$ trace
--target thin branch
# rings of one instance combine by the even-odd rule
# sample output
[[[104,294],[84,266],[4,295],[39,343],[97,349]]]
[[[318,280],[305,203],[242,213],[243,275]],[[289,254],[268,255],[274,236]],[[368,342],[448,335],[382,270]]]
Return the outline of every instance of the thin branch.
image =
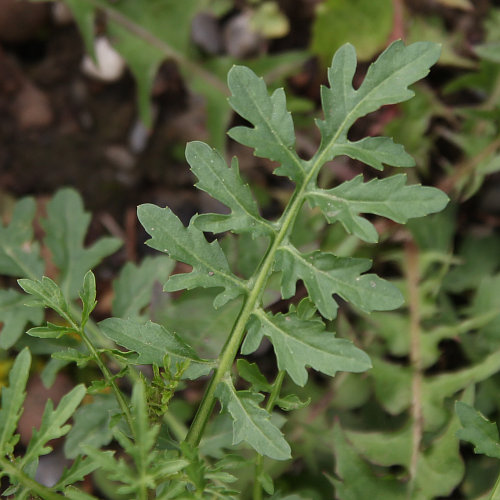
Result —
[[[422,386],[422,378],[423,380],[420,338],[421,333],[420,326],[421,317],[420,314],[420,307],[419,284],[420,279],[419,264],[419,251],[414,241],[410,241],[405,244],[406,267],[406,275],[408,286],[408,295],[410,319],[410,360],[413,371],[412,380],[412,394],[411,411],[413,428],[412,439],[412,448],[409,472],[410,474],[410,480],[408,490],[408,499],[412,498],[413,490],[417,473],[418,463],[423,431]]]

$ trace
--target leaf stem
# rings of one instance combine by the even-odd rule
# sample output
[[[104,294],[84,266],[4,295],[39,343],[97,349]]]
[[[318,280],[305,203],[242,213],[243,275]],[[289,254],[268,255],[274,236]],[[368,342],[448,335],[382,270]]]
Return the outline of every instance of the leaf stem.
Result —
[[[405,245],[406,263],[406,274],[408,286],[408,297],[410,316],[410,360],[413,372],[412,379],[412,401],[411,410],[413,430],[412,441],[412,449],[409,469],[410,477],[408,488],[408,499],[412,498],[417,472],[418,462],[423,432],[422,384],[423,383],[422,364],[420,340],[420,307],[419,284],[420,279],[419,266],[419,251],[414,241],[410,241]]]
[[[251,289],[219,357],[218,366],[207,387],[206,391],[187,435],[186,442],[195,447],[199,444],[207,422],[213,410],[215,403],[215,394],[217,386],[232,366],[246,331],[246,325],[250,317],[258,307],[268,279],[272,271],[276,253],[287,237],[293,226],[305,198],[305,193],[310,182],[314,179],[324,162],[327,151],[323,150],[309,161],[310,169],[300,185],[297,186],[288,204],[276,225],[279,229],[267,252],[254,276],[250,281],[252,285]],[[340,133],[339,131],[329,144],[333,144]]]
[[[41,497],[45,500],[58,500],[64,497],[39,483],[30,477],[21,470],[18,470],[10,461],[3,457],[0,457],[0,467],[2,471],[12,477],[16,478],[21,484]]]
[[[271,413],[275,405],[276,401],[279,396],[284,378],[285,374],[285,370],[280,370],[273,384],[272,390],[266,405],[266,412]],[[262,487],[258,477],[262,474],[263,466],[263,455],[258,454],[256,458],[255,464],[254,481],[253,496],[253,500],[262,500],[263,497],[262,492]]]
[[[489,500],[500,500],[500,474],[499,474],[496,481],[494,486],[490,493]]]
[[[106,381],[112,389],[119,405],[124,415],[131,432],[134,434],[134,428],[132,424],[132,417],[127,403],[122,393],[116,384],[106,365],[102,361],[99,354],[83,329],[80,329],[79,332],[84,342],[94,358]]]

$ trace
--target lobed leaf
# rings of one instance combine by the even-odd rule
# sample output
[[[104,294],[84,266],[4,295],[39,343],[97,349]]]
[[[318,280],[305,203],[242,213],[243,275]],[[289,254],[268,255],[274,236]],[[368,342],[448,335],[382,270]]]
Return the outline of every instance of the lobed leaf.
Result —
[[[383,170],[384,164],[396,167],[413,167],[415,164],[414,158],[406,153],[403,146],[399,144],[395,144],[391,138],[385,137],[368,137],[355,142],[348,141],[344,143],[333,146],[331,150],[334,156],[345,155],[369,165],[378,170]]]
[[[400,174],[383,179],[374,179],[365,183],[360,175],[332,189],[326,190],[315,188],[310,189],[306,195],[312,206],[319,206],[329,223],[340,221],[347,231],[370,243],[378,242],[378,235],[373,225],[365,219],[359,216],[360,212],[379,215],[400,223],[405,223],[408,219],[419,217],[442,210],[449,201],[447,196],[441,191],[432,187],[424,187],[420,185],[405,185],[406,175]]]
[[[44,326],[36,327],[29,329],[26,333],[31,336],[41,338],[60,338],[65,335],[71,333],[75,332],[75,328],[70,328],[66,326],[57,325],[49,322]]]
[[[16,203],[13,212],[11,220],[9,225],[5,227],[0,223],[0,274],[17,277],[38,278],[43,274],[44,268],[44,263],[41,257],[38,243],[33,242],[33,220],[36,209],[35,201],[31,198],[25,198]]]
[[[255,392],[265,392],[270,393],[272,390],[272,386],[261,372],[258,367],[256,363],[250,363],[244,359],[237,359],[237,367],[239,375],[245,380],[251,384],[252,388]]]
[[[372,366],[368,355],[356,347],[349,340],[336,338],[332,332],[326,332],[324,323],[320,319],[307,320],[301,319],[294,313],[271,315],[260,310],[255,314],[249,330],[249,336],[256,329],[260,330],[259,335],[264,335],[270,338],[276,354],[279,369],[286,371],[297,385],[304,386],[308,377],[306,366],[310,366],[316,370],[331,376],[335,375],[337,371],[360,372],[365,371]],[[249,354],[247,350],[243,349],[243,354]]]
[[[69,319],[70,315],[68,304],[60,287],[51,279],[43,275],[42,280],[20,279],[19,278],[18,283],[25,292],[34,296],[41,305],[52,309],[59,314],[62,318]]]
[[[276,460],[286,460],[291,457],[290,448],[279,429],[271,423],[269,413],[258,405],[264,398],[263,394],[246,391],[236,391],[230,379],[225,379],[217,386],[216,395],[220,401],[223,408],[230,413],[233,420],[233,445],[245,441],[261,455],[267,456]]]
[[[177,334],[170,332],[160,325],[149,321],[143,325],[134,321],[117,318],[109,318],[100,322],[99,326],[105,335],[119,345],[137,353],[137,357],[128,361],[135,364],[155,364],[162,367],[165,355],[170,356],[173,364],[172,368],[175,369],[175,363],[179,361],[190,361],[190,366],[183,375],[188,378],[196,378],[209,372],[215,364],[211,361],[200,359],[193,349],[182,340]]]
[[[500,440],[497,425],[487,419],[478,411],[464,402],[458,401],[455,405],[456,413],[463,427],[457,431],[457,437],[474,445],[474,452],[477,454],[484,454],[490,457],[496,458],[500,458]]]
[[[146,306],[150,305],[153,295],[153,287],[156,281],[162,283],[166,281],[173,270],[175,265],[174,261],[165,256],[161,256],[154,257],[146,257],[139,265],[129,262],[124,266],[119,276],[113,283],[114,298],[112,305],[112,315],[126,319],[143,319],[142,311]]]
[[[40,324],[43,320],[44,315],[42,307],[26,307],[26,296],[10,289],[8,290],[0,290],[0,323],[3,323],[0,333],[0,349],[7,349],[13,346],[25,331],[27,323]]]
[[[279,162],[280,166],[274,172],[280,175],[284,175],[297,182],[304,178],[305,170],[303,163],[294,150],[295,140],[294,126],[291,114],[287,111],[285,94],[282,88],[276,89],[270,97],[265,84],[262,78],[257,77],[251,69],[241,66],[233,66],[228,75],[228,85],[232,95],[229,99],[229,103],[237,113],[252,124],[253,128],[242,126],[232,128],[228,133],[230,137],[244,145],[254,148],[254,154],[263,157]]]
[[[206,192],[231,209],[231,215],[219,214],[207,214],[199,215],[195,221],[195,226],[205,231],[220,233],[230,230],[236,233],[250,232],[254,235],[273,233],[273,229],[269,223],[260,216],[257,205],[247,184],[244,184],[239,172],[237,159],[233,158],[231,168],[228,168],[224,159],[218,152],[203,142],[196,141],[188,143],[186,150],[186,158],[191,167],[192,172],[198,177],[197,188]]]
[[[46,404],[39,430],[34,429],[33,434],[25,454],[20,462],[23,467],[42,455],[48,454],[52,451],[52,447],[46,443],[65,435],[70,430],[71,424],[64,425],[73,415],[86,393],[85,385],[81,384],[74,388],[61,399],[55,411],[51,399]]]
[[[340,153],[334,150],[340,144],[346,144],[348,130],[356,120],[385,105],[393,104],[407,100],[415,94],[407,87],[426,76],[430,68],[440,56],[440,45],[429,42],[418,42],[407,46],[400,40],[392,43],[370,66],[361,86],[355,90],[352,84],[357,65],[355,48],[350,44],[345,44],[335,53],[328,75],[330,88],[322,87],[321,96],[325,119],[317,122],[322,138],[319,153],[325,161]]]
[[[319,312],[327,319],[333,319],[336,315],[338,306],[332,295],[337,294],[357,307],[367,312],[378,310],[390,310],[395,309],[403,304],[403,297],[395,286],[373,274],[360,274],[369,269],[371,264],[369,260],[365,259],[338,257],[330,253],[316,251],[306,254],[301,254],[291,243],[280,247],[277,253],[274,269],[282,272],[281,283],[282,296],[286,299],[292,297],[295,293],[297,279],[302,279],[312,300],[318,308]]]
[[[103,258],[115,252],[122,244],[119,239],[110,237],[102,238],[88,248],[83,247],[91,216],[84,209],[81,197],[75,190],[67,188],[59,190],[49,203],[47,207],[48,218],[42,224],[46,232],[45,241],[51,252],[53,261],[61,271],[60,284],[64,294],[69,299],[77,298],[79,290],[87,272],[101,262]]]
[[[97,304],[96,297],[96,283],[94,274],[89,270],[84,277],[82,288],[79,295],[82,302],[83,309],[82,310],[81,326],[84,327],[88,321],[91,313],[94,309]]]
[[[98,467],[92,460],[88,458],[82,459],[82,457],[78,457],[73,462],[70,467],[65,469],[54,487],[54,488],[59,490],[69,486],[77,482],[82,481]],[[66,493],[69,490],[65,490]]]
[[[14,434],[16,430],[19,419],[22,413],[22,407],[26,394],[25,390],[31,363],[31,355],[28,348],[24,348],[17,356],[9,374],[9,386],[2,388],[1,395],[0,422],[0,452],[2,456],[11,454],[18,439]]]
[[[401,483],[391,476],[382,478],[375,474],[375,473],[368,463],[361,458],[353,447],[348,442],[339,424],[336,424],[333,432],[333,441],[336,460],[335,467],[335,473],[339,479],[331,479],[335,487],[336,495],[339,500],[357,500],[365,497],[368,491],[371,497],[387,500],[399,500],[407,497],[406,486]]]
[[[151,247],[166,253],[176,259],[192,266],[193,270],[189,273],[177,274],[170,277],[165,286],[165,291],[174,291],[199,287],[221,287],[225,289],[214,299],[214,307],[219,307],[247,291],[244,282],[238,278],[231,272],[226,258],[217,241],[208,244],[201,230],[194,226],[192,221],[187,228],[182,223],[169,208],[162,208],[149,204],[138,206],[138,217],[141,223],[152,238],[145,243]]]

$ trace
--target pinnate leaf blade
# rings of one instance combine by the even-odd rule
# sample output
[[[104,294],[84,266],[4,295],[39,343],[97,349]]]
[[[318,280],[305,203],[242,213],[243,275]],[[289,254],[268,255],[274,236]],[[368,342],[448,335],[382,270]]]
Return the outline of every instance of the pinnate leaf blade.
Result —
[[[346,143],[336,145],[332,149],[334,156],[345,155],[369,165],[378,170],[383,170],[384,164],[397,167],[413,167],[415,164],[414,158],[406,153],[403,146],[399,144],[395,144],[391,138],[385,137],[368,137],[361,140],[354,142],[347,141]]]
[[[116,317],[121,317],[125,319],[143,319],[142,310],[151,303],[154,283],[158,281],[161,283],[165,282],[175,266],[175,262],[167,257],[161,255],[156,257],[146,257],[139,265],[129,262],[123,268],[119,276],[113,283],[114,297],[112,307],[112,314]]]
[[[228,74],[228,86],[232,93],[229,102],[235,111],[252,124],[253,128],[241,126],[232,128],[228,133],[230,137],[244,145],[254,148],[254,154],[263,157],[279,162],[281,166],[275,171],[281,175],[286,175],[296,182],[304,177],[304,165],[294,150],[295,138],[293,120],[286,108],[286,99],[283,89],[277,89],[270,97],[263,79],[255,75],[248,67],[234,66]]]
[[[51,308],[61,316],[66,319],[70,318],[69,307],[61,289],[53,280],[45,276],[40,280],[22,279],[18,280],[18,283],[25,292],[35,297],[39,303],[45,307]]]
[[[301,254],[292,244],[280,246],[277,255],[275,270],[282,271],[281,285],[283,298],[289,298],[294,294],[297,280],[302,279],[307,289],[311,299],[325,318],[334,319],[338,306],[331,294],[337,294],[357,307],[366,312],[395,309],[403,303],[403,297],[395,286],[373,274],[360,274],[370,268],[370,260],[338,257],[330,253],[318,251],[307,254]]]
[[[218,307],[246,292],[245,284],[231,272],[226,258],[217,241],[211,243],[207,242],[202,232],[191,223],[187,228],[182,223],[169,208],[161,208],[151,204],[146,204],[138,207],[138,216],[141,223],[152,238],[145,243],[153,248],[167,253],[176,259],[193,267],[192,272],[171,276],[165,287],[165,291],[173,291],[198,287],[221,287],[225,289],[217,296],[213,306]]]
[[[419,217],[442,210],[448,202],[448,197],[441,191],[435,188],[418,185],[406,185],[406,175],[400,174],[383,179],[376,179],[363,183],[362,176],[358,176],[332,189],[326,190],[314,188],[309,191],[306,196],[313,206],[319,206],[329,223],[340,221],[347,231],[368,242],[378,242],[378,235],[372,224],[358,214],[365,213],[374,214],[386,217],[398,223],[406,223],[408,219]]]
[[[11,220],[9,225],[5,227],[0,223],[0,273],[5,275],[17,277],[38,278],[43,274],[44,268],[44,263],[40,255],[38,243],[33,243],[33,220],[36,209],[35,201],[31,198],[25,198],[16,203],[13,212]]]
[[[96,297],[96,282],[94,274],[89,270],[86,274],[84,278],[82,288],[80,292],[80,297],[82,301],[83,308],[82,313],[82,319],[81,324],[83,328],[90,317],[91,312],[92,312],[97,304]]]
[[[308,377],[306,366],[310,366],[316,370],[331,376],[335,375],[337,371],[362,372],[372,367],[368,355],[345,339],[336,338],[332,332],[325,331],[325,326],[320,319],[308,320],[301,319],[295,313],[271,315],[260,311],[255,315],[258,325],[254,321],[250,328],[260,328],[265,336],[269,337],[273,345],[280,370],[286,370],[294,382],[300,386],[304,386]]]
[[[486,419],[480,412],[463,402],[459,401],[455,406],[456,412],[463,427],[457,431],[457,437],[473,444],[475,453],[482,454],[495,458],[500,458],[500,442],[498,429],[496,424]]]
[[[259,454],[267,456],[276,460],[286,460],[290,458],[290,448],[279,429],[271,423],[269,413],[258,405],[263,399],[263,394],[246,391],[236,391],[230,379],[225,379],[217,386],[216,395],[225,409],[230,413],[233,420],[233,445],[244,441],[254,448]]]
[[[440,45],[429,42],[417,42],[406,47],[402,41],[396,41],[389,46],[369,68],[362,84],[356,91],[351,84],[357,67],[355,48],[349,44],[342,46],[335,54],[328,75],[330,88],[323,87],[321,95],[325,119],[317,122],[321,132],[322,140],[319,152],[329,158],[335,156],[334,147],[347,142],[347,134],[350,127],[359,118],[385,105],[393,104],[410,99],[414,94],[408,87],[428,74],[430,66],[436,62],[440,54]]]
[[[155,364],[159,366],[163,366],[164,355],[170,355],[174,370],[176,361],[189,361],[190,365],[184,376],[190,378],[196,378],[209,372],[213,367],[213,362],[200,359],[193,349],[174,333],[170,332],[160,325],[149,321],[143,324],[134,321],[117,318],[110,318],[100,321],[99,326],[104,334],[119,345],[137,353],[137,357],[128,361],[137,364]]]
[[[51,251],[53,260],[61,271],[61,288],[66,296],[70,299],[77,298],[82,283],[87,272],[98,264],[105,257],[113,253],[121,246],[121,242],[118,238],[106,237],[102,238],[86,249],[84,245],[84,241],[90,221],[90,214],[84,211],[83,203],[79,194],[74,189],[66,188],[58,191],[47,206],[48,218],[42,223],[46,233],[45,242]]]
[[[9,387],[2,387],[1,396],[0,423],[0,452],[4,455],[12,453],[16,440],[14,436],[17,426],[17,424],[22,412],[21,408],[25,398],[25,389],[31,364],[31,355],[28,348],[24,348],[17,356],[9,374]]]
[[[196,226],[203,230],[218,233],[230,230],[237,233],[248,232],[255,234],[267,234],[273,230],[269,224],[260,216],[257,205],[247,184],[244,183],[239,173],[237,161],[233,161],[232,168],[228,168],[224,159],[218,152],[203,142],[195,141],[188,144],[186,148],[186,158],[193,172],[199,179],[196,186],[218,200],[231,209],[232,213],[228,215],[218,215],[215,222],[212,214],[198,216],[196,220]]]
[[[25,331],[26,323],[40,324],[43,319],[43,309],[37,306],[29,307],[26,306],[27,299],[25,295],[19,293],[11,289],[6,290],[0,290],[0,324],[3,323],[0,333],[0,349],[7,349],[14,345],[16,341],[20,338]]]
[[[32,438],[28,446],[26,453],[22,459],[21,464],[24,466],[40,456],[51,452],[52,448],[46,444],[50,441],[65,435],[71,429],[71,424],[64,425],[72,416],[86,393],[85,385],[81,384],[74,388],[61,399],[56,409],[53,409],[53,405],[51,399],[47,402],[39,430],[34,430]]]
[[[73,426],[69,432],[64,444],[64,450],[66,458],[75,459],[79,455],[83,453],[80,446],[86,445],[98,448],[107,445],[113,439],[112,431],[109,426],[112,415],[120,412],[117,402],[113,395],[98,395],[88,404],[84,405],[75,412]]]

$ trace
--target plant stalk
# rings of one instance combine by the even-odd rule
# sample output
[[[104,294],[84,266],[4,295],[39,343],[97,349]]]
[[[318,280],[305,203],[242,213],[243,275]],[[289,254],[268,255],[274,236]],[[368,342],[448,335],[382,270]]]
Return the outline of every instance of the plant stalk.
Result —
[[[420,449],[423,433],[422,385],[423,381],[420,337],[421,333],[420,328],[420,306],[419,283],[420,279],[419,266],[419,252],[414,240],[406,243],[405,249],[406,263],[406,274],[408,286],[408,295],[410,318],[410,360],[412,368],[412,397],[411,410],[413,430],[412,439],[412,449],[409,469],[410,479],[408,486],[408,499],[412,499],[417,472]]]
[[[65,497],[57,493],[39,483],[30,477],[21,470],[18,470],[10,461],[3,457],[0,457],[0,466],[3,472],[16,479],[25,487],[32,491],[45,500],[58,500]]]
[[[94,358],[106,381],[112,389],[119,405],[124,415],[132,434],[134,434],[134,432],[131,413],[122,393],[116,384],[111,374],[106,366],[102,361],[98,353],[89,339],[83,330],[78,330],[84,342]]]
[[[279,396],[284,378],[285,374],[285,370],[280,370],[274,382],[272,390],[266,405],[266,410],[269,414],[273,411],[276,401]],[[262,500],[263,497],[262,492],[262,487],[260,482],[258,478],[262,472],[263,468],[263,455],[258,454],[256,458],[255,467],[254,477],[253,500]]]
[[[259,302],[264,291],[268,279],[272,271],[276,253],[291,231],[298,214],[305,200],[305,194],[311,181],[317,176],[320,169],[327,160],[329,150],[333,146],[348,122],[349,115],[340,125],[336,133],[328,143],[318,151],[314,157],[308,162],[310,166],[300,184],[296,188],[288,204],[276,225],[279,229],[266,254],[255,276],[255,281],[251,281],[252,285],[250,292],[241,310],[219,358],[218,366],[208,385],[202,400],[186,437],[186,442],[195,447],[198,446],[209,418],[214,408],[216,388],[227,372],[231,369],[245,334],[246,325],[252,314],[259,306]]]

